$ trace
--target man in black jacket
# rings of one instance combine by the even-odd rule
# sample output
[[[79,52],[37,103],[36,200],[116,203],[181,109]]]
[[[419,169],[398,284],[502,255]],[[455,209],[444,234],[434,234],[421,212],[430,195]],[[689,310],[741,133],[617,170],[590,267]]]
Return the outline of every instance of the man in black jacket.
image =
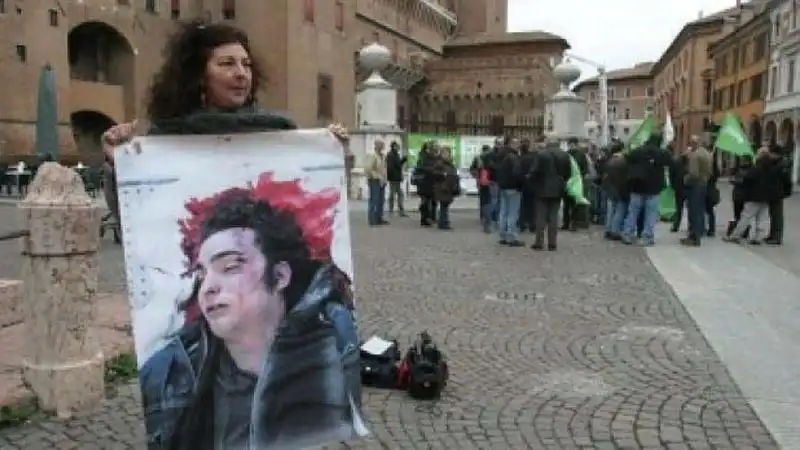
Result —
[[[639,148],[630,151],[626,156],[628,185],[630,192],[629,205],[624,224],[622,241],[627,244],[633,244],[636,238],[637,221],[640,213],[644,211],[644,220],[642,236],[645,245],[655,245],[655,227],[658,221],[659,211],[659,195],[665,184],[665,169],[671,162],[668,152],[660,148],[661,136],[653,134],[648,140],[646,144]]]
[[[498,219],[498,224],[500,239],[500,244],[515,247],[519,247],[525,244],[518,239],[518,223],[520,210],[521,194],[524,182],[524,175],[521,170],[519,151],[519,142],[516,138],[506,139],[507,145],[502,159],[495,174],[498,187],[500,191],[500,213]]]
[[[526,177],[535,198],[536,204],[534,208],[536,216],[535,231],[535,241],[531,248],[535,250],[542,250],[544,246],[545,229],[547,232],[547,249],[554,252],[557,248],[558,216],[560,203],[566,192],[566,183],[571,174],[571,163],[568,154],[560,149],[557,142],[549,142],[545,149],[536,152]]]
[[[424,227],[429,227],[437,221],[436,206],[434,199],[434,188],[433,169],[438,155],[434,142],[425,142],[420,150],[412,179],[417,188],[417,193],[420,199],[419,212],[420,210],[420,225]]]
[[[606,239],[615,240],[620,240],[622,237],[623,226],[628,207],[629,196],[627,182],[627,168],[624,157],[620,149],[616,149],[606,162],[603,172],[602,186],[606,194],[608,201],[605,229],[605,235]]]
[[[669,173],[670,185],[674,191],[675,212],[672,218],[672,223],[671,232],[675,233],[679,231],[683,216],[686,200],[686,194],[684,180],[686,172],[686,165],[687,161],[685,149],[678,154],[672,157],[671,163],[669,167]]]
[[[487,168],[490,181],[491,218],[495,226],[497,226],[500,209],[500,189],[496,180],[496,172],[505,154],[505,141],[501,138],[497,138],[491,151],[487,156],[485,160],[487,163],[486,169]]]
[[[791,150],[783,149],[776,146],[772,149],[772,155],[775,162],[775,172],[780,189],[776,191],[774,197],[768,202],[769,210],[770,224],[768,236],[764,242],[771,245],[782,245],[784,225],[784,200],[792,195],[793,188],[791,176],[793,165]]]
[[[399,153],[399,144],[394,140],[390,145],[390,150],[386,156],[387,178],[389,186],[388,211],[390,215],[394,215],[395,198],[397,203],[399,217],[407,217],[404,208],[404,194],[402,185],[404,178],[404,167],[408,157]]]
[[[532,187],[529,183],[524,183],[522,191],[520,212],[518,225],[521,232],[529,231],[532,232],[535,230],[535,199]],[[536,155],[528,139],[522,139],[520,146],[520,166],[522,174],[528,174]]]

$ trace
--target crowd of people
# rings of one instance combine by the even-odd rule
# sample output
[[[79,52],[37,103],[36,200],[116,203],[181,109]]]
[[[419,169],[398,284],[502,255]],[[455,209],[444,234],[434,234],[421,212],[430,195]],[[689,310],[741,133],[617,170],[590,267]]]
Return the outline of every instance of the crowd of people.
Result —
[[[417,164],[412,176],[412,183],[416,186],[420,201],[419,209],[420,215],[420,224],[424,227],[436,226],[439,230],[451,230],[450,208],[455,198],[461,195],[460,177],[454,164],[452,148],[431,143],[425,143],[419,154]],[[388,225],[384,215],[385,187],[389,185],[389,214],[393,214],[396,199],[399,216],[407,216],[404,207],[403,191],[404,173],[407,157],[400,154],[399,145],[393,142],[388,153],[384,154],[385,143],[379,140],[375,142],[374,151],[367,160],[365,171],[368,182],[368,223],[372,226]]]
[[[716,206],[720,203],[719,179],[721,174],[720,151],[693,135],[688,147],[679,149],[663,144],[661,135],[653,134],[642,147],[631,149],[618,141],[603,149],[591,148],[575,139],[569,141],[566,153],[555,139],[537,142],[509,137],[496,139],[494,146],[485,146],[472,162],[470,170],[478,185],[481,224],[485,234],[498,233],[501,246],[518,247],[527,245],[520,239],[520,232],[534,232],[533,250],[557,250],[558,230],[576,231],[593,223],[605,226],[605,238],[625,244],[650,246],[656,244],[656,226],[659,220],[671,221],[673,234],[680,231],[684,216],[687,220],[686,236],[679,241],[684,246],[701,246],[702,239],[717,236]],[[724,241],[781,245],[783,238],[783,202],[792,193],[790,156],[780,146],[764,142],[753,157],[738,157],[732,174],[734,220],[728,223],[724,235]],[[420,199],[420,226],[450,230],[449,210],[454,198],[461,194],[458,172],[452,161],[452,149],[428,141],[422,147],[411,177]],[[379,142],[366,168],[370,195],[369,221],[372,226],[389,223],[383,218],[384,185],[390,186],[389,211],[393,213],[396,198],[400,216],[405,216],[402,187],[406,158],[394,142],[388,154],[383,156],[383,143]],[[580,173],[588,204],[567,191],[567,183],[573,175],[572,160]],[[674,211],[665,216],[661,203],[667,186],[674,196]]]

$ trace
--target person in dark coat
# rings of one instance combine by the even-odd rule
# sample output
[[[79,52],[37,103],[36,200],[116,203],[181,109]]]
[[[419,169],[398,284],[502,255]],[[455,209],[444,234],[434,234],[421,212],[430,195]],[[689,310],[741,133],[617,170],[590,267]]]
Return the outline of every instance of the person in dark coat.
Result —
[[[535,197],[530,184],[525,183],[522,190],[520,213],[518,224],[520,232],[531,231],[532,233],[535,229]],[[520,146],[520,168],[522,173],[526,175],[529,171],[535,157],[535,153],[531,146],[529,139],[522,139]]]
[[[424,227],[430,227],[436,220],[436,205],[434,197],[434,189],[433,168],[436,157],[436,150],[433,143],[427,141],[421,147],[412,179],[417,188],[417,193],[420,199],[419,209],[420,213],[420,224]]]
[[[624,156],[618,149],[607,159],[603,172],[602,187],[606,194],[608,205],[606,209],[605,238],[612,240],[618,240],[622,239],[623,226],[628,207],[629,195],[627,187],[627,168]]]
[[[491,152],[487,156],[485,160],[490,182],[491,210],[491,219],[497,229],[500,210],[500,189],[496,180],[498,169],[506,153],[505,144],[503,138],[497,138]]]
[[[658,221],[659,211],[659,204],[658,197],[665,184],[664,171],[670,163],[670,155],[664,150],[660,148],[661,136],[654,133],[648,140],[646,144],[639,148],[631,151],[626,156],[628,183],[630,194],[630,199],[623,228],[623,243],[633,244],[636,235],[637,221],[642,210],[645,216],[642,235],[645,245],[653,245],[655,241],[655,226]]]
[[[752,245],[759,245],[766,234],[769,215],[769,203],[781,190],[780,178],[775,176],[779,170],[778,163],[770,154],[769,150],[762,148],[757,153],[753,167],[745,171],[742,176],[742,195],[744,202],[744,207],[739,220],[732,232],[723,239],[728,242],[739,243],[744,237],[749,227],[749,240]]]
[[[387,180],[389,187],[388,210],[390,216],[394,214],[395,201],[397,202],[398,214],[401,217],[406,217],[404,206],[404,193],[403,189],[404,173],[404,167],[407,160],[406,156],[400,154],[399,144],[394,140],[390,145],[390,149],[386,156]]]
[[[683,218],[683,213],[686,201],[686,194],[684,180],[686,173],[686,168],[687,160],[685,151],[682,151],[673,157],[669,169],[669,175],[670,185],[673,189],[675,205],[675,212],[672,218],[672,226],[670,231],[674,233],[678,232]]]
[[[560,204],[566,193],[566,183],[571,175],[571,162],[568,154],[560,149],[557,142],[550,142],[543,150],[536,152],[526,176],[527,182],[535,197],[536,204],[534,208],[536,213],[535,230],[535,241],[531,248],[535,250],[544,250],[545,230],[547,233],[547,249],[554,252],[557,248],[558,216]]]
[[[785,218],[784,217],[784,200],[792,195],[793,190],[792,179],[793,162],[791,150],[781,148],[776,146],[772,148],[771,155],[777,164],[775,173],[778,180],[780,189],[769,202],[769,211],[770,223],[769,234],[764,242],[770,245],[782,245]]]
[[[519,148],[519,142],[514,139],[507,139],[507,146],[502,161],[495,172],[497,185],[500,190],[501,204],[499,218],[499,224],[500,244],[515,247],[525,246],[519,239],[517,226],[519,217],[521,198],[521,193],[524,183],[524,175],[521,171]]]
[[[452,156],[452,150],[448,147],[443,147],[439,159],[438,157],[433,167],[434,191],[434,197],[438,207],[438,214],[437,227],[441,230],[452,230],[449,213],[450,207],[456,196],[460,195],[460,180],[457,169],[453,163]]]

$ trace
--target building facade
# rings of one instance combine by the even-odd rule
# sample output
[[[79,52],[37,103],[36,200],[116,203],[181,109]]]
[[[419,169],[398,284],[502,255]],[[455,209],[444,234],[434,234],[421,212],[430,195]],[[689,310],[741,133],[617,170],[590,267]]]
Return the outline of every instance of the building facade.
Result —
[[[796,139],[798,126],[800,126],[800,19],[800,3],[796,0],[782,0],[775,3],[774,8],[770,13],[770,50],[769,77],[763,123],[766,138],[794,152],[793,180],[796,184],[800,178],[800,148]]]
[[[651,70],[654,63],[640,63],[631,68],[609,71],[607,75],[608,83],[608,114],[610,135],[625,141],[633,134],[646,116],[653,113],[655,100]],[[585,124],[586,133],[592,143],[599,144],[602,125],[599,120],[601,116],[601,104],[598,92],[599,82],[596,76],[577,83],[573,89],[575,93],[587,101],[588,113]]]
[[[545,33],[533,33],[530,37],[507,35],[507,0],[277,0],[268,2],[223,0],[67,0],[60,2],[29,2],[0,0],[0,149],[0,159],[15,161],[33,152],[37,78],[45,63],[54,68],[57,80],[62,154],[72,154],[87,162],[101,157],[99,136],[110,125],[143,116],[143,101],[151,78],[162,62],[161,52],[177,21],[197,19],[231,22],[248,33],[256,57],[266,62],[268,81],[258,98],[267,107],[287,111],[304,127],[322,126],[335,120],[353,128],[357,116],[355,94],[358,84],[366,75],[357,66],[357,51],[376,41],[390,49],[395,60],[383,75],[399,89],[398,115],[404,128],[451,125],[452,112],[456,112],[456,121],[475,131],[488,117],[503,116],[503,123],[522,123],[518,117],[537,117],[530,93],[545,95],[552,91],[547,69],[550,57],[567,47],[566,41]],[[507,115],[500,110],[497,96],[509,97],[520,99]],[[470,114],[453,108],[469,96]]]
[[[723,31],[723,36],[708,47],[708,54],[713,63],[712,119],[715,124],[720,124],[724,115],[730,111],[738,117],[744,130],[755,144],[759,146],[763,137],[762,122],[768,85],[767,73],[770,57],[769,41],[770,25],[770,11],[766,9],[749,20],[729,31]]]
[[[443,47],[443,58],[429,63],[426,70],[428,76],[415,93],[409,130],[415,131],[494,135],[511,134],[522,137],[536,138],[544,134],[545,120],[545,103],[558,91],[559,83],[552,71],[569,45],[563,38],[544,32],[527,33],[483,34],[457,36]]]
[[[708,54],[708,47],[720,38],[729,27],[735,27],[752,19],[766,4],[768,0],[752,0],[720,12],[698,19],[685,25],[653,67],[654,84],[656,97],[655,110],[658,118],[663,120],[669,111],[676,131],[675,145],[679,147],[687,146],[692,135],[698,135],[711,129],[714,76],[714,65]]]

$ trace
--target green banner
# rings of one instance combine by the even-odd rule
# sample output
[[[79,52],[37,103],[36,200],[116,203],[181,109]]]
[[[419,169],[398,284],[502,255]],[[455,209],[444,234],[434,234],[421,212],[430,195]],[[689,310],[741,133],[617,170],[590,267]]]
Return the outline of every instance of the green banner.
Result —
[[[434,142],[441,146],[447,146],[452,148],[452,152],[453,160],[456,166],[460,167],[461,158],[460,143],[460,137],[455,135],[418,133],[407,133],[407,152],[408,158],[407,167],[412,168],[416,166],[419,152],[423,144],[430,141]]]

